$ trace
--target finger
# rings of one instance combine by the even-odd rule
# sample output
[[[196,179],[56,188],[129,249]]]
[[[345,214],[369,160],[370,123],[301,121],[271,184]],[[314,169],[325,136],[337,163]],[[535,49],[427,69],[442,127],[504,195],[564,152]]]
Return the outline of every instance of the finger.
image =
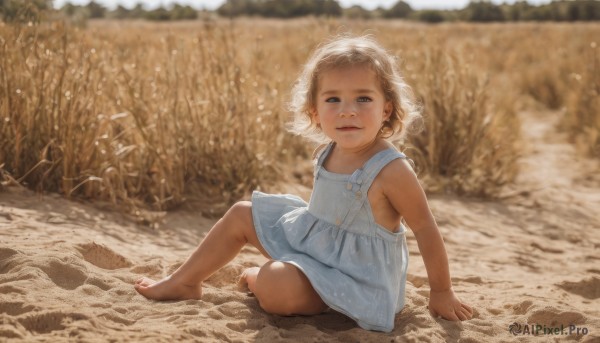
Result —
[[[443,318],[447,320],[454,321],[458,321],[460,320],[455,312],[452,309],[452,311],[447,314],[449,315],[442,315]]]
[[[473,315],[472,309],[470,310],[464,307],[461,308],[462,313],[463,313],[468,317],[466,318],[470,319],[474,316]]]
[[[456,311],[457,317],[462,321],[470,319],[470,316],[467,311],[461,308],[457,310]]]
[[[469,306],[469,305],[462,303],[461,302],[461,306],[468,311],[471,315],[473,314],[473,310],[472,307]]]
[[[467,319],[467,317],[459,308],[458,310],[454,310],[454,313],[459,321],[462,321]]]

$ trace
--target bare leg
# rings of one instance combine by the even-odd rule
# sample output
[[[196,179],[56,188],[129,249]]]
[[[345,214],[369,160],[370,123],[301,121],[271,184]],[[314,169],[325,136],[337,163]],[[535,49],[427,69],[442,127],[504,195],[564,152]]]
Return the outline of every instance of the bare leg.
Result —
[[[257,238],[252,218],[251,202],[237,202],[213,227],[205,238],[187,260],[171,275],[157,282],[147,278],[138,279],[134,286],[139,293],[150,299],[165,300],[200,299],[202,294],[201,283],[216,271],[225,265],[235,257],[246,243],[253,244],[264,256],[269,257]]]
[[[251,292],[253,292],[257,298],[261,307],[268,313],[287,316],[290,315],[310,315],[319,314],[328,308],[314,289],[305,275],[296,267],[290,264],[276,261],[271,261],[259,268],[252,268],[246,269],[242,275],[241,281],[245,279]]]

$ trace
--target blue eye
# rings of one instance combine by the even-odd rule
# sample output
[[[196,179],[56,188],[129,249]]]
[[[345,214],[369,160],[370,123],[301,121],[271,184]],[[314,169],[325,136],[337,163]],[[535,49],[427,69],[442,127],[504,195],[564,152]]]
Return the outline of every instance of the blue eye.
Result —
[[[331,97],[329,98],[328,98],[324,101],[330,103],[338,102],[340,101],[339,98],[335,97]]]
[[[357,100],[357,102],[368,102],[372,101],[372,99],[368,97],[364,96],[363,97],[359,97]]]

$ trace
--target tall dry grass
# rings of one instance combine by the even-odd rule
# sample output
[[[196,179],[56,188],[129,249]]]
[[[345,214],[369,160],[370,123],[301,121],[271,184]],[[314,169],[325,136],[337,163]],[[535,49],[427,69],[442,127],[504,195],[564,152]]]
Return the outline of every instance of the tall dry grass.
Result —
[[[530,47],[522,50],[518,57],[513,62],[511,67],[520,71],[519,85],[523,92],[541,104],[553,110],[558,110],[565,106],[568,95],[570,74],[573,73],[581,59],[578,53],[584,40],[583,36],[591,30],[582,25],[555,24],[545,26],[530,30],[530,34],[538,39],[530,39]]]
[[[423,59],[423,72],[426,77],[420,78],[417,87],[424,104],[424,130],[410,141],[410,147],[417,163],[424,171],[424,181],[429,190],[488,197],[498,195],[503,186],[513,180],[517,172],[516,159],[520,134],[520,125],[515,111],[510,104],[499,102],[493,103],[489,78],[475,71],[471,62],[461,55],[450,53],[438,46],[426,50]]]
[[[370,33],[399,57],[402,71],[423,102],[426,129],[406,142],[429,191],[448,191],[493,197],[503,184],[510,182],[515,174],[519,132],[516,117],[519,78],[524,70],[514,70],[524,52],[534,56],[530,41],[515,39],[540,29],[536,26],[428,25],[393,22],[338,21],[321,19],[288,21],[252,20],[158,24],[139,22],[93,22],[84,30],[57,23],[34,26],[0,26],[0,168],[5,174],[35,189],[109,201],[131,210],[143,206],[161,210],[176,207],[188,198],[202,194],[214,203],[230,203],[254,188],[265,187],[283,177],[298,159],[308,159],[313,146],[283,130],[289,116],[284,106],[293,82],[311,50],[324,39],[339,32]]]
[[[506,65],[521,74],[516,78],[522,91],[540,104],[555,111],[550,112],[564,115],[557,130],[567,132],[571,139],[584,154],[600,158],[600,107],[599,103],[600,67],[598,48],[600,29],[598,24],[564,24],[547,24],[540,27],[532,26],[529,31],[538,39],[530,41],[531,45],[528,49],[524,49]]]
[[[0,160],[6,170],[23,183],[40,190],[54,191],[127,204],[131,209],[149,203],[154,209],[166,209],[180,204],[191,189],[227,202],[279,175],[278,162],[299,152],[297,139],[280,130],[288,115],[282,110],[279,79],[274,74],[278,69],[260,70],[275,64],[263,64],[263,46],[258,42],[239,51],[237,28],[204,25],[182,37],[167,27],[137,27],[134,33],[116,38],[119,28],[106,32],[98,28],[83,32],[60,24],[48,26],[2,27],[1,73],[2,115]]]
[[[562,124],[566,129],[571,139],[581,151],[596,158],[600,158],[600,48],[596,40],[591,40],[588,48],[583,51],[585,61],[579,73],[572,73],[573,90],[570,95],[568,107],[564,118]]]

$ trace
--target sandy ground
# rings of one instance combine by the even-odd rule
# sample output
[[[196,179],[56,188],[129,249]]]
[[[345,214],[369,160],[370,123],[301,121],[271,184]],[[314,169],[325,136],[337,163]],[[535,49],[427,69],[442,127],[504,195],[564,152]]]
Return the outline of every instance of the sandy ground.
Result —
[[[192,341],[411,342],[458,342],[565,341],[600,342],[600,179],[598,162],[579,157],[564,137],[554,131],[555,113],[522,113],[527,144],[520,161],[522,170],[517,182],[501,201],[488,202],[448,196],[431,196],[430,202],[447,244],[454,286],[459,296],[475,308],[474,319],[460,323],[431,318],[427,309],[428,286],[424,267],[412,234],[408,235],[410,259],[406,307],[396,317],[394,331],[389,334],[365,331],[348,318],[333,311],[313,317],[282,317],[265,314],[250,294],[237,290],[236,281],[243,268],[264,264],[265,260],[254,248],[244,248],[241,255],[207,281],[202,301],[156,302],[147,300],[133,291],[132,282],[142,274],[162,278],[175,269],[187,256],[216,220],[203,218],[194,207],[168,213],[157,229],[137,224],[120,214],[92,205],[63,199],[54,195],[41,196],[14,186],[0,193],[0,341],[140,341],[157,342]],[[296,190],[307,198],[309,190],[297,185],[286,185],[280,191]],[[512,335],[508,325],[521,326],[521,334]],[[539,327],[537,336],[532,335],[531,325]],[[562,325],[565,331],[547,333]]]

